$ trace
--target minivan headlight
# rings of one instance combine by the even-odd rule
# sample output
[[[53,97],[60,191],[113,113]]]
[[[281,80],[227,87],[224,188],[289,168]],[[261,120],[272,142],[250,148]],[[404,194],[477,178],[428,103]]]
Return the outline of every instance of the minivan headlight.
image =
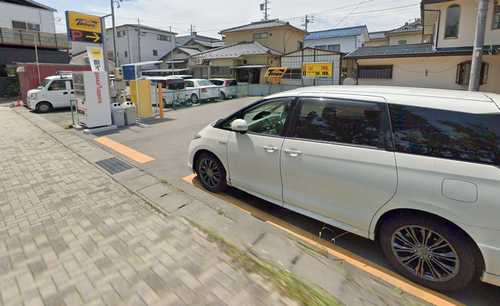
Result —
[[[37,98],[37,93],[31,93],[30,95],[30,99],[34,99],[33,100]]]

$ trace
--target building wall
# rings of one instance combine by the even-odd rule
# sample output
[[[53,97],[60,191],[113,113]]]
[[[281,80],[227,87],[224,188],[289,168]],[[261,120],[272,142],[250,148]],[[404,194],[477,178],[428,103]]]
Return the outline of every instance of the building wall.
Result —
[[[362,46],[362,40],[360,36],[349,36],[351,37],[346,37],[330,38],[314,40],[306,40],[304,43],[305,47],[316,47],[322,45],[327,45],[340,44],[341,48],[340,51],[344,53],[348,53]]]
[[[466,87],[455,83],[457,70],[457,65],[462,62],[470,60],[472,56],[443,56],[439,57],[434,57],[382,59],[362,59],[358,60],[358,65],[393,65],[393,79],[358,79],[358,85],[378,85],[401,86],[421,87],[451,89],[467,89]],[[484,61],[489,64],[488,82],[479,89],[482,91],[500,93],[500,54],[493,56],[484,56]]]
[[[389,45],[389,40],[387,39],[381,40],[383,39],[379,39],[375,40],[369,40],[364,43],[364,46],[370,47],[381,46],[385,46]]]
[[[116,40],[118,57],[118,61],[120,65],[142,61],[150,61],[159,60],[169,52],[175,48],[175,36],[161,31],[155,31],[148,29],[141,29],[142,34],[140,39],[141,51],[139,57],[139,49],[138,32],[135,27],[126,26],[128,27],[118,27],[116,31],[125,32],[125,35],[117,36]],[[113,46],[112,31],[108,29],[106,37],[106,43],[108,52],[113,52]],[[158,34],[167,35],[171,36],[171,41],[164,41],[158,40]],[[153,49],[158,51],[157,55],[153,55]],[[125,52],[127,52],[127,56],[125,56]]]
[[[8,28],[12,29],[12,20],[16,21],[27,22],[41,25],[40,26],[40,32],[54,33],[56,32],[54,15],[52,11],[19,5],[4,2],[0,2],[0,27]]]
[[[284,26],[275,28],[261,29],[248,31],[244,31],[225,33],[224,42],[226,45],[239,42],[245,42],[256,41],[267,47],[283,53],[291,52],[299,49],[298,42],[304,42],[305,33],[297,30],[291,27]],[[264,39],[254,39],[254,33],[268,33],[271,35]]]
[[[474,40],[476,20],[478,0],[456,0],[446,2],[433,4],[425,6],[425,9],[440,10],[441,14],[439,29],[438,46],[439,48],[448,47],[454,47],[473,46]],[[461,13],[458,38],[444,38],[445,33],[446,11],[449,6],[454,4],[457,4],[461,6]],[[490,0],[487,17],[486,27],[485,44],[488,45],[500,45],[500,29],[493,30],[492,27],[493,9],[494,1]],[[430,24],[426,21],[425,21],[426,25]]]

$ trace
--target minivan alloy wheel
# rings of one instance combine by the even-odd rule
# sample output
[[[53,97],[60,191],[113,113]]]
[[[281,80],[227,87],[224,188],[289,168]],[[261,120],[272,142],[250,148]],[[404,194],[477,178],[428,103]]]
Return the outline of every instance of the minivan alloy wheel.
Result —
[[[199,173],[200,177],[204,184],[212,188],[216,188],[220,183],[221,179],[224,179],[218,164],[212,159],[208,158],[205,158],[200,161],[199,169]]]
[[[400,264],[416,276],[434,282],[444,282],[453,278],[459,273],[460,267],[460,261],[457,252],[451,244],[441,235],[427,228],[416,225],[408,225],[401,227],[392,234],[391,241],[392,252]]]

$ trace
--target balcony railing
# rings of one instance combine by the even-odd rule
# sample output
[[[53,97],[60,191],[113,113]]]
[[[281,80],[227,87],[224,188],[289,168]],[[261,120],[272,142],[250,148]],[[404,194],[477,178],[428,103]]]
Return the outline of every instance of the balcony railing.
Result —
[[[6,28],[0,28],[0,45],[11,45],[18,46],[46,48],[59,49],[69,49],[70,47],[66,34],[61,34],[38,32],[33,32],[21,30],[17,30]]]

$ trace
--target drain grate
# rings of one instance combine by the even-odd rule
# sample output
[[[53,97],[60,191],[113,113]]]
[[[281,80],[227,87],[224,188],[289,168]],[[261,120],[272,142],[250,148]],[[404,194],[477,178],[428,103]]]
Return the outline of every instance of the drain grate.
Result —
[[[133,167],[124,162],[117,158],[109,158],[111,159],[107,159],[96,162],[96,164],[111,174],[116,174],[127,170],[132,168]]]

